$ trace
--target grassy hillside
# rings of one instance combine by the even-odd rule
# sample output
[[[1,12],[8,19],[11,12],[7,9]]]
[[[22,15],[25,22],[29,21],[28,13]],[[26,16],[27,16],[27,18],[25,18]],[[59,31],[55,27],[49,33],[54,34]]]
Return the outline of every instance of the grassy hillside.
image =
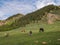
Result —
[[[5,20],[6,22],[5,23],[9,25],[10,25],[17,22],[20,18],[24,16],[23,14],[18,14],[14,15],[10,17]]]
[[[37,23],[32,24],[34,23],[32,23],[28,25],[27,25],[24,27],[23,27],[9,31],[4,32],[0,32],[0,45],[60,45],[60,22],[56,21],[54,24],[50,25],[51,24],[41,23],[43,22],[39,23],[38,22],[38,26]],[[39,32],[39,28],[42,27],[43,27],[45,31],[43,32]],[[32,36],[29,36],[29,32],[31,29],[33,33]],[[9,36],[7,37],[5,37],[6,32],[7,33],[9,33]],[[21,32],[21,30],[25,30],[27,32]],[[46,44],[43,44],[43,42],[46,42]]]
[[[60,8],[58,6],[50,5],[43,8],[41,9],[21,17],[19,17],[19,16],[21,16],[19,13],[18,16],[17,15],[10,17],[7,20],[5,20],[6,21],[6,24],[5,25],[0,26],[0,45],[60,45],[60,20],[56,20],[54,23],[54,24],[47,24],[47,21],[46,18],[48,18],[49,17],[49,15],[54,15],[52,16],[52,20],[53,18],[55,19],[54,16],[57,16],[57,15],[60,16],[59,10],[60,11]],[[39,32],[39,30],[42,27],[44,28],[44,32]],[[29,32],[30,30],[32,31],[32,36],[29,35]],[[22,32],[23,30],[25,30],[25,32]],[[8,34],[8,36],[6,36]],[[18,28],[18,27],[20,27]],[[1,31],[3,31],[1,32]],[[48,16],[48,17],[47,16]],[[19,18],[18,17],[19,17]],[[51,19],[51,18],[50,19]],[[9,30],[9,31],[8,31]]]
[[[46,6],[34,12],[28,14],[24,16],[23,15],[20,19],[21,14],[18,14],[14,16],[8,18],[6,21],[5,25],[1,26],[0,27],[0,31],[5,31],[18,28],[19,27],[24,27],[28,24],[33,23],[37,23],[42,21],[43,22],[47,23],[47,14],[50,13],[57,15],[59,15],[60,17],[60,13],[58,12],[60,12],[60,8],[57,6],[53,5],[49,5],[47,6]],[[19,16],[18,17],[18,15],[19,15]],[[16,18],[13,18],[14,17]],[[4,28],[4,29],[3,30],[3,28]]]
[[[19,26],[15,25],[14,25],[20,18],[24,16],[25,15],[19,14],[15,14],[17,15],[14,15],[10,17],[5,20],[0,22],[1,26],[0,24],[0,31],[5,31],[9,30],[14,29]],[[13,25],[15,26],[12,26]]]
[[[55,5],[49,5],[42,8],[40,10],[37,10],[37,11],[28,14],[19,20],[18,22],[19,22],[20,26],[25,26],[25,25],[33,22],[33,23],[38,23],[39,21],[47,22],[46,18],[47,19],[47,15],[48,13],[51,13],[56,15],[60,15],[60,12],[59,11],[60,11],[60,8],[58,6],[55,6]],[[42,19],[44,19],[42,20]],[[24,21],[23,20],[24,20]],[[19,21],[20,21],[20,22]]]

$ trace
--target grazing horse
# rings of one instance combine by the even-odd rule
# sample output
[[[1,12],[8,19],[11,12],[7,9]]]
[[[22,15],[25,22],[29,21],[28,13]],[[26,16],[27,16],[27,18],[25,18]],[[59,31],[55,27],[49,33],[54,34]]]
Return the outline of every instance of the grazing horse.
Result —
[[[25,32],[25,30],[20,31],[23,32]]]
[[[40,32],[44,32],[44,28],[40,28],[39,31]]]
[[[32,35],[32,31],[29,31],[29,35],[31,36]]]

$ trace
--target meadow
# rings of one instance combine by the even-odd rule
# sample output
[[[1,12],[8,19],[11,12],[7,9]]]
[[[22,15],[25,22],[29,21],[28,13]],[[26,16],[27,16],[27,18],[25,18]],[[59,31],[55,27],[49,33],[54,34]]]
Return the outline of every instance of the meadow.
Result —
[[[36,24],[38,23],[33,23],[29,24],[24,27],[19,27],[21,28],[15,29],[10,31],[0,32],[0,45],[60,45],[60,22],[56,21],[54,24],[40,23]],[[44,32],[39,32],[39,28],[42,27],[44,28]],[[31,29],[32,33],[33,31],[32,36],[29,36],[29,32]],[[7,37],[5,37],[6,32],[7,33],[9,33],[9,36]],[[22,32],[20,31],[25,30],[25,32]]]

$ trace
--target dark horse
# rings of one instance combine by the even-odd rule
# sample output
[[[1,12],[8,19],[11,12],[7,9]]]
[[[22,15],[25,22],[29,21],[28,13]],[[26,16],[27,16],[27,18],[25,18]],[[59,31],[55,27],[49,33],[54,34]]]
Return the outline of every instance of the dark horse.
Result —
[[[39,31],[40,32],[44,32],[44,28],[40,28]]]
[[[32,31],[29,31],[30,37],[32,35]]]

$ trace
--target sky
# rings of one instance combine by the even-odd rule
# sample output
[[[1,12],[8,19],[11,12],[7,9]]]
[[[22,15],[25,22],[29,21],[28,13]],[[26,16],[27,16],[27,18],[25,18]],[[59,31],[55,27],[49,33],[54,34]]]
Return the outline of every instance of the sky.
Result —
[[[0,20],[2,20],[6,19],[11,16],[18,13],[22,14],[26,15],[24,14],[30,13],[39,9],[50,4],[59,5],[60,5],[60,0],[0,0]]]

